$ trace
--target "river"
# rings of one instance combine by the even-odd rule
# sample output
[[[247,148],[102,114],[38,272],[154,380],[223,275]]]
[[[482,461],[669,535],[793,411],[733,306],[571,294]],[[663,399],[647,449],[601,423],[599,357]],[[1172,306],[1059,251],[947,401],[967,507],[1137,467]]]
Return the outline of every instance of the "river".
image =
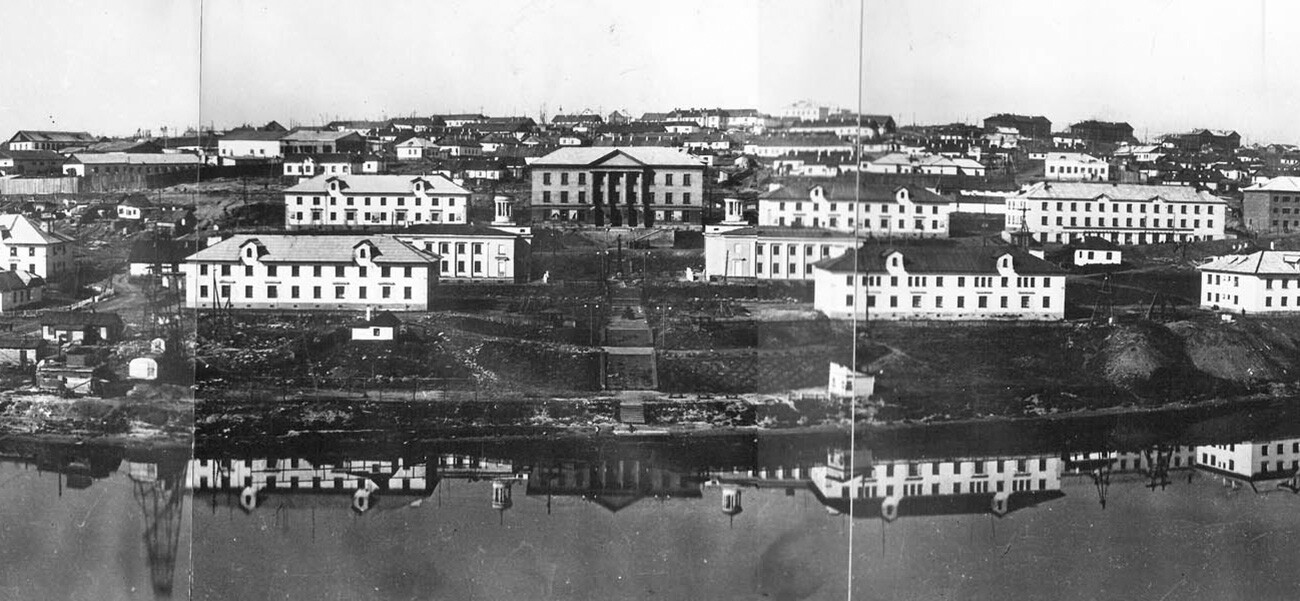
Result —
[[[852,448],[841,434],[609,437],[584,439],[472,441],[266,441],[257,445],[200,444],[195,455],[34,444],[0,446],[0,500],[9,508],[0,539],[0,598],[25,599],[783,599],[1289,599],[1300,598],[1300,577],[1292,567],[1300,551],[1300,497],[1296,492],[1300,433],[1271,426],[1267,438],[1244,431],[1224,431],[1219,423],[1208,438],[1127,446],[1038,440],[1008,445],[1003,434],[915,447],[898,436]],[[1126,430],[1118,439],[1147,438]]]

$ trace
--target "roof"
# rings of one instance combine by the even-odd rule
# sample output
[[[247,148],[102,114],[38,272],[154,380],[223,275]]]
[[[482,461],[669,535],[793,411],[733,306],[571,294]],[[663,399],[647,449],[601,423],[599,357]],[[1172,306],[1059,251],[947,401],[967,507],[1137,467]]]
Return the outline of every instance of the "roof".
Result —
[[[57,152],[49,150],[0,150],[0,157],[7,156],[14,159],[23,160],[52,160],[63,161],[65,156]]]
[[[603,122],[603,118],[597,114],[575,114],[571,115],[557,115],[552,118],[552,123],[596,123]]]
[[[1267,191],[1290,192],[1300,192],[1300,177],[1286,176],[1275,177],[1264,182],[1244,188],[1243,191]]]
[[[6,292],[18,290],[23,290],[43,286],[45,282],[42,278],[29,272],[0,271],[0,292]]]
[[[340,163],[347,163],[352,164],[364,162],[367,157],[358,154],[338,153],[317,153],[313,154],[291,154],[286,156],[284,161],[292,163],[297,162],[303,162],[309,159],[319,164]]]
[[[845,231],[821,228],[782,226],[760,226],[756,227],[745,227],[725,231],[720,234],[725,237],[743,237],[754,236],[760,238],[773,238],[824,239],[841,239],[846,240],[855,238],[855,234],[851,231]]]
[[[40,325],[69,326],[122,327],[123,321],[117,313],[86,311],[61,311],[44,313],[40,319]]]
[[[354,327],[400,327],[403,322],[390,311],[382,311],[371,318],[370,320],[358,322]]]
[[[920,204],[949,204],[951,200],[921,186],[871,183],[860,183],[855,194],[853,179],[836,178],[828,181],[788,184],[776,189],[759,195],[759,200],[779,200],[808,201],[814,188],[822,188],[824,196],[831,201],[852,201],[856,199],[867,202],[896,202],[897,192],[901,189],[906,189],[912,202]]]
[[[39,348],[45,345],[44,339],[37,337],[21,336],[5,336],[0,338],[0,348],[9,349],[34,349]]]
[[[833,135],[821,135],[779,136],[767,136],[751,138],[744,145],[786,147],[841,147],[852,148],[852,144]]]
[[[571,147],[559,149],[535,160],[533,166],[542,166],[555,165],[559,166],[594,165],[604,163],[619,155],[646,166],[695,167],[703,167],[702,163],[684,151],[672,148],[645,146],[635,147]]]
[[[369,243],[377,248],[372,261],[378,264],[425,264],[435,262],[436,257],[399,240],[393,234],[239,234],[201,250],[186,258],[186,262],[239,262],[242,246],[251,242],[259,245],[264,251],[259,260],[264,263],[344,263],[349,264],[354,262],[354,249],[358,244]]]
[[[396,234],[399,238],[415,235],[450,236],[467,236],[515,238],[519,235],[488,226],[475,224],[448,224],[438,223],[436,224],[425,224],[406,227],[400,233]]]
[[[971,247],[961,248],[924,246],[906,247],[876,247],[864,246],[857,251],[856,271],[860,273],[878,273],[886,271],[886,258],[896,252],[902,254],[905,270],[910,273],[998,274],[997,259],[1005,255],[1012,255],[1013,269],[1017,274],[1064,275],[1064,271],[1058,267],[1023,251],[1007,247]],[[836,273],[853,273],[855,269],[854,253],[846,253],[841,256],[824,260],[814,264],[819,268]]]
[[[16,214],[0,214],[0,239],[7,240],[13,240],[25,244],[54,244],[76,241],[72,237],[53,231],[45,231],[34,221],[22,215]]]
[[[288,142],[332,142],[347,138],[361,138],[360,134],[353,131],[321,130],[297,129],[284,134],[278,139]]]
[[[18,130],[9,141],[20,140],[39,142],[94,143],[97,139],[87,132],[81,131],[77,132],[67,131],[37,130]]]
[[[1224,201],[1204,191],[1200,191],[1188,186],[1071,182],[1041,182],[1030,187],[1015,196],[1017,198],[1026,198],[1036,200],[1092,200],[1103,196],[1114,201],[1150,201],[1158,198],[1167,202],[1189,202],[1223,204]]]
[[[195,243],[187,243],[175,240],[161,239],[136,241],[132,246],[129,257],[129,263],[154,263],[173,264],[181,262],[189,255],[193,253],[196,247]]]
[[[1213,257],[1198,267],[1200,270],[1246,274],[1265,275],[1300,275],[1300,252],[1294,251],[1259,251],[1249,254],[1236,254]]]
[[[198,165],[202,163],[202,159],[196,155],[187,153],[139,153],[110,152],[106,153],[76,153],[69,157],[68,162],[85,164],[90,165],[101,164],[154,165]]]
[[[278,141],[285,135],[282,131],[267,131],[247,129],[241,129],[239,130],[233,130],[220,137],[218,143],[226,141]]]
[[[413,194],[413,181],[422,180],[426,183],[426,192],[435,195],[468,195],[469,191],[441,175],[386,175],[352,174],[350,175],[319,175],[303,181],[286,189],[285,194],[305,193],[310,194],[322,194],[328,191],[328,182],[337,179],[343,182],[343,193],[350,194],[406,195]]]
[[[1119,246],[1110,241],[1100,237],[1094,236],[1089,236],[1082,239],[1080,242],[1070,245],[1070,248],[1077,250],[1095,250],[1110,251],[1119,250]]]

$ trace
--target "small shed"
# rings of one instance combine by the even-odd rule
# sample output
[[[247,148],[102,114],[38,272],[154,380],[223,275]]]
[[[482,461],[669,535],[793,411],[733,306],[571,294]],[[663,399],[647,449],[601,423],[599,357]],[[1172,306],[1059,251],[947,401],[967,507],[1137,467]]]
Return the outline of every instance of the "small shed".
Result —
[[[35,363],[49,354],[47,344],[44,339],[35,337],[0,337],[0,365],[26,367]]]
[[[58,311],[46,313],[40,317],[40,322],[43,338],[53,342],[83,342],[87,343],[106,342],[115,342],[120,339],[125,326],[119,314],[108,312],[80,311]]]
[[[829,369],[827,392],[830,397],[846,397],[867,398],[874,394],[874,376],[869,374],[854,370],[850,367],[836,362],[830,362]]]
[[[351,341],[392,341],[396,339],[402,324],[401,320],[389,311],[384,311],[372,317],[368,307],[366,320],[355,324],[351,326]]]
[[[1086,238],[1070,247],[1072,263],[1076,266],[1099,265],[1119,265],[1123,261],[1120,247],[1110,241],[1095,236]]]
[[[152,356],[143,356],[130,360],[128,367],[128,377],[134,379],[151,381],[158,379],[158,362],[156,358]]]

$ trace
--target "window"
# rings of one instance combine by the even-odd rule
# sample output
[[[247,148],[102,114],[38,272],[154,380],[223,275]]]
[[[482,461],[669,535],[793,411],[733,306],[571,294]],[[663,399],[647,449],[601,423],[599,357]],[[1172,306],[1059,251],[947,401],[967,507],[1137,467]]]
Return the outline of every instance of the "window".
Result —
[[[345,286],[335,286],[335,299],[345,299]]]
[[[254,295],[253,290],[253,286],[249,285],[245,287],[244,294],[245,298],[252,298]]]
[[[669,186],[673,185],[673,173],[666,173],[664,176],[664,184]]]
[[[404,287],[404,294],[403,298],[409,301],[412,297],[412,288],[410,287]]]
[[[276,285],[267,285],[267,298],[271,299],[278,298],[278,289]]]
[[[683,174],[683,178],[682,185],[687,186],[691,185],[691,173]],[[687,200],[686,202],[689,202],[689,194],[686,194]]]
[[[978,296],[978,308],[988,308],[988,296]]]
[[[291,286],[290,292],[290,296],[292,299],[296,299],[300,297],[300,290],[299,286]]]

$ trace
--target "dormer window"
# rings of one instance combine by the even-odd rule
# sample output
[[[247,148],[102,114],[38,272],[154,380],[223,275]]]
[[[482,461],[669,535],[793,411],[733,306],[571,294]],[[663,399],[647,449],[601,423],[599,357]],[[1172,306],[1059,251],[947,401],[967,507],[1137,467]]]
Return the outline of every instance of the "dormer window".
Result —
[[[822,186],[817,186],[812,189],[811,193],[811,197],[815,200],[821,200],[824,196],[824,190]]]
[[[1010,269],[1012,265],[1012,259],[1009,255],[1005,255],[1000,258],[1000,267],[1004,269]]]
[[[245,249],[245,256],[250,259],[254,258],[255,250],[254,252],[254,247],[250,246]]]
[[[901,266],[901,257],[898,255],[894,255],[890,260],[891,267],[897,267]]]
[[[363,246],[358,249],[358,256],[363,259],[368,258],[368,247]]]
[[[905,202],[909,200],[909,196],[907,188],[900,188],[897,193],[897,200],[900,202]]]

